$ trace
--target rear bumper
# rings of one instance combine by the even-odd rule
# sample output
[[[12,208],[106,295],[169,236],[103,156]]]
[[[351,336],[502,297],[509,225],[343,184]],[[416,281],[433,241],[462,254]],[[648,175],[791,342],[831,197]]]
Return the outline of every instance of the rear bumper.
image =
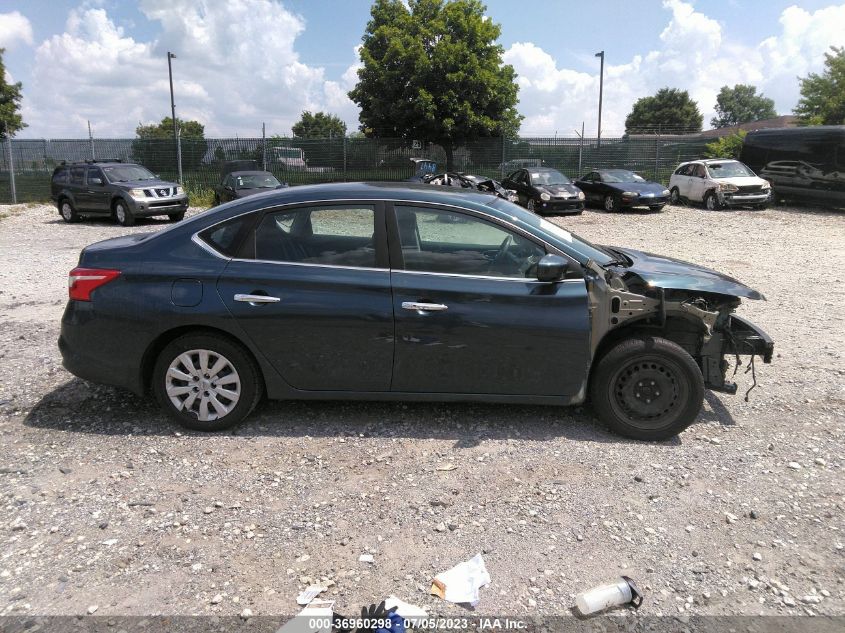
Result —
[[[96,317],[92,303],[70,300],[67,305],[62,321],[58,345],[62,358],[62,365],[72,374],[80,378],[94,382],[125,388],[139,394],[143,393],[141,367],[144,347],[138,336],[122,330],[119,322],[106,322]]]

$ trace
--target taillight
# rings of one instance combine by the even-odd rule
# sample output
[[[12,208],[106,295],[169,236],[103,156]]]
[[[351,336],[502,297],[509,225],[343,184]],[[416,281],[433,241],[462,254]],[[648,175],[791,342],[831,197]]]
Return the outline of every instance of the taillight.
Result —
[[[87,301],[91,301],[91,294],[94,290],[115,279],[120,275],[120,271],[111,269],[97,269],[77,267],[69,273],[68,284],[69,298],[72,300]]]

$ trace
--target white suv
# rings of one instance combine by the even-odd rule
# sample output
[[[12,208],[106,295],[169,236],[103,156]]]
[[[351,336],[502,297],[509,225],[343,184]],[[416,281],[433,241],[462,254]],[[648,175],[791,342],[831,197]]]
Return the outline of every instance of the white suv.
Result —
[[[676,204],[681,199],[705,203],[706,209],[715,210],[726,206],[751,205],[763,209],[769,202],[771,190],[770,183],[759,177],[743,163],[730,159],[709,159],[682,163],[671,176],[669,186],[671,203]]]

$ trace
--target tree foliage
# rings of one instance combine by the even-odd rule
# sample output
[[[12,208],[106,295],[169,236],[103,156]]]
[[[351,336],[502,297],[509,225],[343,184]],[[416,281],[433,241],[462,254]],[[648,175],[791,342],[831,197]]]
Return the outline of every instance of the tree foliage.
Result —
[[[756,86],[741,84],[737,84],[732,88],[723,85],[718,94],[715,109],[717,116],[711,119],[711,125],[715,128],[727,127],[744,123],[777,117],[773,100],[756,93]]]
[[[417,139],[443,145],[450,170],[455,147],[477,138],[502,135],[515,136],[521,119],[516,109],[518,87],[513,67],[502,63],[503,48],[497,43],[502,28],[485,15],[486,7],[478,0],[376,0],[371,9],[371,18],[366,27],[360,54],[363,66],[358,72],[358,83],[348,96],[360,107],[361,130],[369,137],[400,137],[406,140]]]
[[[717,139],[713,142],[706,144],[704,154],[708,158],[733,158],[739,160],[745,136],[748,134],[745,130],[739,130],[737,133],[724,136]]]
[[[139,124],[136,129],[136,137],[143,139],[173,139],[173,121],[171,117],[164,117],[160,123],[147,125]],[[192,120],[186,121],[177,118],[177,125],[180,131],[180,135],[182,139],[204,139],[204,126],[199,122]]]
[[[800,79],[802,96],[794,110],[804,125],[838,125],[845,124],[845,47],[837,47],[833,46],[830,53],[825,53],[825,71],[820,75],[813,72],[804,78]]]
[[[292,131],[295,137],[306,138],[331,138],[344,137],[346,133],[346,124],[338,117],[329,113],[319,112],[313,114],[309,111],[304,111],[301,116],[299,121],[293,126]]]
[[[626,118],[626,134],[647,134],[660,132],[667,133],[692,133],[701,131],[703,118],[696,104],[690,97],[687,91],[667,87],[661,89],[653,96],[645,97],[637,100]]]
[[[12,136],[18,131],[27,126],[24,122],[19,112],[20,106],[22,85],[20,82],[12,83],[8,83],[5,78],[6,76],[5,66],[3,62],[3,54],[6,50],[0,47],[0,138],[6,139],[7,132]]]
[[[176,147],[173,137],[173,119],[165,116],[159,124],[138,125],[136,129],[136,139],[133,143],[133,160],[156,172],[165,171],[175,175],[177,170]],[[208,149],[208,145],[204,138],[204,126],[195,120],[185,121],[177,118],[177,124],[180,130],[180,141],[183,170],[198,168]]]

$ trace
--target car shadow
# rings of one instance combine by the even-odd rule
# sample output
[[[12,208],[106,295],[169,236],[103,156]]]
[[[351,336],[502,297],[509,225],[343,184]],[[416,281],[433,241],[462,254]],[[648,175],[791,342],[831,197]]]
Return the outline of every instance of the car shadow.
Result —
[[[563,407],[504,404],[380,402],[366,401],[265,401],[260,404],[244,423],[218,434],[246,437],[376,437],[453,440],[456,448],[473,448],[490,439],[515,439],[531,441],[548,441],[564,437],[576,441],[634,445],[642,443],[611,433],[596,420],[588,406]],[[96,435],[170,436],[177,432],[185,436],[207,437],[206,433],[181,428],[161,411],[152,397],[140,397],[130,392],[73,378],[44,395],[29,412],[23,423],[30,427]],[[684,440],[682,435],[660,443],[664,446],[680,446]],[[698,417],[698,422],[713,421],[707,410]],[[717,413],[716,419],[725,420],[724,413]]]

